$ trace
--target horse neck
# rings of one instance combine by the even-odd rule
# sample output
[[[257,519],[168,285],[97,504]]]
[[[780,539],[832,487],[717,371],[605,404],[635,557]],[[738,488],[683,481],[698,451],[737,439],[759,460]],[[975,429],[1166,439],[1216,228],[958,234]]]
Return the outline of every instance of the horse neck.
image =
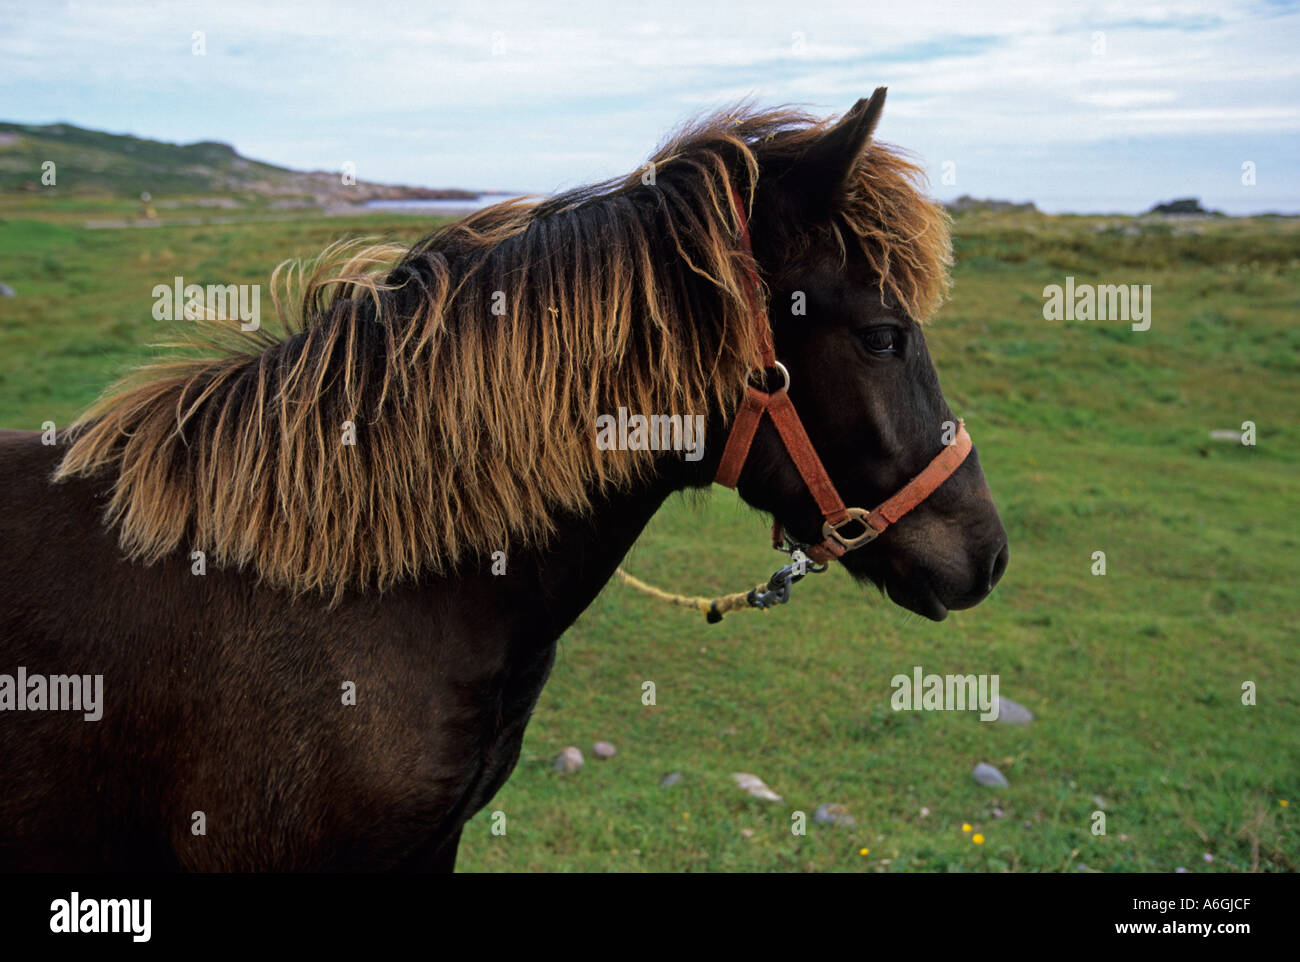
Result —
[[[661,458],[655,475],[630,489],[593,496],[591,510],[582,517],[566,516],[560,519],[555,537],[536,554],[536,584],[560,633],[592,602],[612,576],[650,520],[670,495],[686,488],[707,485],[717,464],[719,444],[710,445],[703,460],[693,465],[683,463],[679,456],[671,455]]]

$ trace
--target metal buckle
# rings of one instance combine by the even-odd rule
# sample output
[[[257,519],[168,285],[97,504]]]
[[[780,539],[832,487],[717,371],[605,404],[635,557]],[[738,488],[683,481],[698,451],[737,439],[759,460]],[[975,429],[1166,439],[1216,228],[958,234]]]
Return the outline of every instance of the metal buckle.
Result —
[[[823,536],[828,539],[832,539],[842,546],[846,552],[871,542],[881,533],[868,524],[869,510],[853,507],[846,509],[849,517],[833,526],[828,520],[823,526]],[[863,529],[862,533],[855,536],[849,537],[840,533],[840,529],[854,522],[860,524]]]

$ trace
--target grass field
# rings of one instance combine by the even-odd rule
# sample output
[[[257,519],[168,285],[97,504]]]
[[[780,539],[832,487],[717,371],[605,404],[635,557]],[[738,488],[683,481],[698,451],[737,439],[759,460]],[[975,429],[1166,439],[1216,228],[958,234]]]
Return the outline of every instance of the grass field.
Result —
[[[1300,436],[1300,222],[1278,219],[1153,222],[1116,218],[970,214],[957,220],[956,290],[927,337],[952,408],[968,422],[1011,539],[1011,567],[989,600],[936,626],[859,590],[838,570],[800,584],[793,605],[765,615],[741,613],[716,626],[612,583],[564,639],[511,782],[465,830],[459,867],[466,870],[834,871],[1295,871],[1300,865],[1300,655],[1296,642]],[[86,230],[84,220],[133,216],[136,205],[10,197],[0,202],[0,276],[19,296],[0,299],[0,427],[35,428],[48,419],[61,426],[167,331],[150,316],[152,287],[181,273],[191,283],[263,283],[281,258],[310,255],[341,235],[384,235],[412,242],[429,222],[399,215]],[[764,520],[719,488],[707,502],[674,501],[657,517],[625,564],[636,575],[678,591],[708,595],[738,590],[769,574],[778,556],[764,548]],[[890,678],[920,665],[927,673],[998,673],[1002,692],[1038,716],[1029,726],[982,723],[970,712],[892,712]],[[1044,322],[1042,289],[1071,275],[1080,283],[1153,285],[1152,328],[1134,333],[1125,321]],[[730,781],[735,771],[758,773],[785,801],[751,800]],[[853,828],[812,825],[812,810],[826,801],[844,805],[858,822]],[[589,754],[580,774],[556,775],[550,759],[569,743]],[[1239,429],[1245,420],[1258,426],[1255,446],[1210,441],[1211,429]],[[1011,787],[981,788],[969,775],[980,760],[997,765]],[[609,762],[589,757],[597,738],[618,746]],[[792,812],[808,813],[807,835],[791,834]],[[506,813],[506,835],[491,833],[491,811]],[[656,683],[657,705],[642,705],[642,682]],[[1242,705],[1242,684],[1257,686],[1257,705]],[[1106,575],[1092,574],[1095,551],[1106,552]],[[1106,812],[1106,835],[1092,834],[1096,811]],[[684,776],[673,788],[658,785],[671,770]]]

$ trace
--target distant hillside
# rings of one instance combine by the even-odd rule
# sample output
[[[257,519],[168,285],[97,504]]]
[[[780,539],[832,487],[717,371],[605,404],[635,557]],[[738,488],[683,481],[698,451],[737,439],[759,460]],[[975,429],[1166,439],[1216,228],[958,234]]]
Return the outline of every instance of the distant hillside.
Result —
[[[944,204],[949,211],[955,213],[962,213],[970,211],[995,212],[1036,212],[1037,208],[1032,202],[1018,203],[992,199],[978,199],[965,194],[955,200]]]
[[[1225,216],[1220,212],[1208,210],[1202,207],[1198,198],[1182,198],[1170,202],[1157,204],[1150,209],[1149,214],[1158,214],[1182,216],[1213,216],[1220,217]]]
[[[30,125],[0,122],[0,191],[56,191],[73,194],[99,194],[136,199],[146,191],[156,200],[168,197],[203,195],[253,195],[273,201],[337,204],[382,199],[473,199],[479,192],[454,189],[434,189],[358,182],[353,186],[342,185],[340,172],[300,172],[242,157],[229,145],[212,141],[180,145],[90,130],[68,124]],[[53,188],[42,185],[42,163],[54,161],[57,182]]]

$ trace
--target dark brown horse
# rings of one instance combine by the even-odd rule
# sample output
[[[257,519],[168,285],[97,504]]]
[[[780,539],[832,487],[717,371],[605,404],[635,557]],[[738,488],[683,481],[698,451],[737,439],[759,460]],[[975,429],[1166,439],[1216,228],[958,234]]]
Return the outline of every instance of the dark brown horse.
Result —
[[[399,257],[371,248],[302,279],[302,302],[279,337],[259,332],[220,352],[152,368],[109,395],[52,445],[28,431],[0,435],[0,870],[450,870],[463,825],[507,780],[562,633],[592,601],[667,495],[712,481],[751,366],[762,362],[748,279],[756,277],[790,393],[818,457],[847,504],[875,506],[936,457],[952,420],[919,328],[945,295],[949,249],[946,217],[916,189],[916,168],[871,138],[884,98],[881,90],[833,124],[786,111],[720,114],[683,131],[630,178],[534,204],[502,204],[440,230]],[[1006,536],[974,452],[920,506],[839,563],[907,608],[936,620],[984,599],[1006,567]],[[823,516],[769,419],[761,422],[739,477],[739,493],[805,544],[821,540]],[[608,450],[596,444],[596,419],[624,409],[645,414],[705,415],[706,443],[697,461],[671,450]],[[68,707],[72,675],[103,677],[98,721]],[[747,213],[753,257],[741,242]]]

